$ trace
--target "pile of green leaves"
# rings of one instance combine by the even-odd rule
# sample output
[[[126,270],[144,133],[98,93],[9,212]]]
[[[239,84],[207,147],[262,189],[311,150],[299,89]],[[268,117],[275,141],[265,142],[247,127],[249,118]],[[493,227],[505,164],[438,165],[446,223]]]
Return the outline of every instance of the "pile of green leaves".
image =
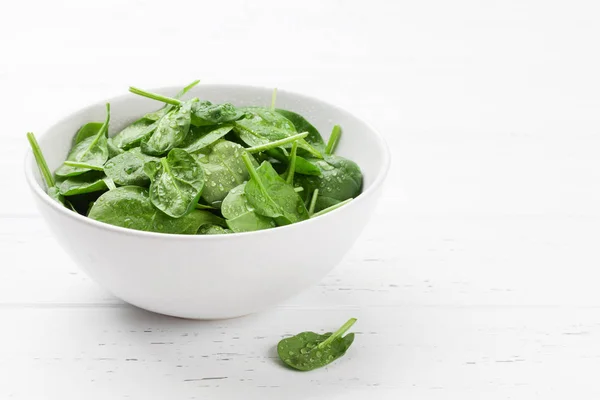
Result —
[[[106,116],[103,122],[92,121],[82,126],[75,134],[72,147],[64,163],[52,175],[32,132],[27,135],[50,197],[72,210],[95,220],[131,229],[176,234],[221,234],[252,231],[290,224],[313,218],[341,206],[361,193],[362,173],[355,162],[333,154],[341,133],[339,126],[335,126],[328,141],[301,115],[274,107],[275,93],[271,107],[236,107],[228,103],[216,104],[196,98],[181,100],[184,95],[199,82],[195,81],[171,98],[131,87],[130,92],[164,103],[164,107],[141,117],[109,138],[110,104],[106,105]]]

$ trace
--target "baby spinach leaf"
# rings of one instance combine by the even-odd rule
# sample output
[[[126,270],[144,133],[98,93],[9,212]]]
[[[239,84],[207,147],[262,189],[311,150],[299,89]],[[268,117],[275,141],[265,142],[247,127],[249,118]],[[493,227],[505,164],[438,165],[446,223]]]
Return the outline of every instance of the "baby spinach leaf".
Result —
[[[222,229],[227,227],[226,223],[224,219],[208,211],[204,210],[193,210],[192,212],[181,218],[188,222],[188,228],[180,233],[187,234],[198,234],[200,229],[204,226],[217,226]]]
[[[138,146],[141,142],[152,134],[157,127],[158,123],[152,120],[144,118],[141,118],[126,127],[116,135],[109,139],[109,145],[115,149],[126,150]]]
[[[252,147],[267,145],[268,143],[283,139],[296,134],[297,132],[293,124],[287,119],[277,112],[265,108],[257,107],[248,107],[243,109],[247,112],[244,119],[239,120],[234,123],[234,130],[243,142]],[[309,144],[305,139],[299,140],[299,146],[314,156],[318,158],[322,156],[320,152]]]
[[[183,103],[181,107],[175,109],[169,112],[162,118],[158,122],[156,129],[149,137],[141,142],[141,150],[146,154],[156,156],[160,156],[167,153],[172,149],[177,147],[184,142],[189,131],[191,115],[190,114],[192,101]]]
[[[78,131],[75,136],[74,141],[74,145],[90,137],[97,135],[101,128],[102,128],[103,122],[90,122],[83,125]]]
[[[158,121],[171,110],[175,106],[172,104],[167,104],[162,108],[154,112],[146,114],[143,118],[153,121]],[[190,90],[194,87],[201,81],[196,80],[195,81],[186,86],[179,92],[173,98],[178,100],[186,94]]]
[[[302,116],[301,115],[291,111],[280,109],[274,110],[290,121],[298,132],[308,132],[308,136],[306,137],[306,141],[314,147],[322,152],[325,148],[325,143],[319,131]]]
[[[276,226],[275,221],[271,218],[257,214],[247,200],[245,193],[245,189],[246,183],[243,183],[230,191],[223,201],[221,208],[221,213],[227,220],[227,226],[234,232],[245,232],[272,228]]]
[[[208,101],[195,102],[192,107],[191,120],[192,125],[199,127],[202,126],[210,126],[235,121],[244,116],[244,112],[238,109],[231,104],[227,103],[219,104],[213,104]]]
[[[104,166],[104,172],[118,185],[124,186],[129,185],[133,185],[146,187],[150,185],[150,180],[144,171],[144,163],[151,161],[159,161],[159,159],[142,153],[139,147],[127,151],[108,160]]]
[[[229,229],[227,229],[217,225],[213,225],[207,224],[209,225],[204,225],[199,228],[198,234],[205,235],[227,234],[230,234],[234,232]]]
[[[250,177],[240,156],[245,153],[245,149],[238,144],[224,140],[220,140],[213,145],[194,154],[194,156],[200,163],[204,171],[207,181],[202,193],[202,197],[208,204],[216,206],[226,197],[230,190],[244,182]],[[253,165],[258,165],[255,160]]]
[[[76,144],[71,150],[66,160],[102,167],[108,158],[107,138],[107,134],[110,117],[110,104],[106,105],[107,114],[106,119],[101,128],[95,136],[91,136]],[[82,174],[90,170],[90,168],[74,167],[62,164],[55,173],[57,176],[66,177]]]
[[[180,149],[174,149],[169,152],[168,156],[157,161],[151,161],[144,164],[144,171],[151,181],[149,192],[151,201],[153,205],[171,217],[178,218],[186,214],[193,209],[199,198],[205,183],[204,174],[202,168],[194,158],[184,150]]]
[[[283,339],[278,343],[277,350],[280,359],[287,365],[292,368],[302,371],[310,371],[327,365],[339,358],[343,356],[354,341],[354,333],[342,336],[357,320],[352,318],[339,329],[333,333],[318,334],[310,331],[300,333],[292,337]]]
[[[113,156],[119,153],[116,149],[126,150],[138,146],[142,141],[150,136],[157,126],[157,122],[175,107],[171,104],[165,104],[164,107],[154,112],[148,113],[125,128],[112,138],[109,141],[109,149]],[[177,100],[188,92],[192,88],[200,82],[196,80],[181,90],[175,97]]]
[[[151,203],[147,189],[136,186],[124,186],[110,191],[106,192],[95,201],[88,215],[90,218],[113,225],[137,230],[176,234],[196,234],[198,230],[208,219],[203,215],[206,211],[195,210],[181,218],[173,218],[154,207]]]
[[[191,127],[188,135],[185,141],[181,144],[181,148],[190,153],[193,153],[203,149],[212,144],[223,137],[232,130],[233,126],[231,125],[224,125],[216,127],[212,126],[202,127]]]
[[[247,154],[243,154],[242,158],[251,177],[245,188],[245,195],[250,205],[255,209],[258,214],[275,219],[277,225],[284,225],[301,221],[309,218],[307,210],[303,201],[293,187],[277,174],[270,163],[264,161],[258,169],[254,169],[249,157]]]
[[[325,155],[325,159],[309,159],[309,161],[317,166],[321,171],[321,176],[296,175],[295,180],[295,184],[304,187],[307,196],[313,193],[315,189],[319,189],[319,195],[316,201],[315,211],[319,211],[345,200],[356,197],[360,194],[362,186],[362,174],[360,169],[357,164],[352,161],[342,157],[333,155]]]
[[[108,188],[104,180],[105,176],[104,173],[97,171],[91,171],[78,175],[65,178],[59,178],[57,185],[58,190],[62,196],[70,196],[107,190]]]

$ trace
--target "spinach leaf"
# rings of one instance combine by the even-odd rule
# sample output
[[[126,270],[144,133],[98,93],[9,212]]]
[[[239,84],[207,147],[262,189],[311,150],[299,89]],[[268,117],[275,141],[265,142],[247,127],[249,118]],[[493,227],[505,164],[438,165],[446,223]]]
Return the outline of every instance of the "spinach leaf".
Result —
[[[96,200],[89,212],[88,217],[104,223],[137,230],[176,234],[196,234],[201,226],[211,219],[205,215],[206,211],[194,210],[190,213],[180,218],[173,218],[154,207],[151,203],[147,189],[136,186],[123,186],[105,193]]]
[[[295,127],[296,131],[301,132],[308,132],[308,136],[306,137],[306,141],[314,147],[322,152],[325,148],[325,143],[319,131],[302,116],[294,112],[282,109],[276,109],[275,111],[279,114],[288,119]]]
[[[199,234],[199,229],[205,226],[216,226],[222,229],[227,227],[226,223],[224,219],[208,211],[204,210],[194,210],[190,213],[182,218],[189,221],[189,228],[181,233],[190,234]]]
[[[141,142],[152,134],[159,123],[144,117],[134,122],[125,128],[116,135],[109,139],[109,147],[120,150],[127,150],[140,145]],[[110,152],[114,152],[114,150]]]
[[[238,144],[224,140],[219,140],[215,144],[196,153],[194,155],[201,165],[206,176],[207,182],[202,193],[202,198],[210,205],[217,206],[226,197],[230,190],[244,182],[250,177],[240,156],[246,152],[244,148]],[[258,165],[255,160],[253,165]]]
[[[107,114],[106,119],[101,128],[95,136],[91,136],[76,144],[71,150],[66,160],[81,163],[102,167],[108,158],[107,138],[107,134],[110,117],[110,104],[106,105]],[[87,172],[91,168],[75,167],[62,164],[55,173],[57,176],[64,177],[75,176]]]
[[[159,162],[153,161],[147,162],[144,166],[144,171],[151,181],[149,192],[151,201],[153,205],[171,217],[178,218],[193,210],[200,197],[205,182],[204,175],[202,168],[194,158],[184,150],[180,149],[172,149],[166,158],[162,158]]]
[[[193,100],[182,104],[182,106],[171,111],[158,121],[158,125],[152,134],[141,142],[141,150],[146,154],[154,156],[160,156],[179,146],[185,140],[190,128],[191,113],[191,108]]]
[[[208,101],[199,101],[195,98],[192,105],[191,112],[191,124],[195,126],[202,126],[215,125],[223,123],[235,121],[243,116],[244,112],[240,110],[228,103],[214,105]],[[149,92],[143,90],[135,87],[129,87],[130,92],[155,100],[164,102],[173,106],[183,106],[184,103],[177,99],[172,98]]]
[[[282,340],[278,343],[277,350],[279,357],[284,363],[292,368],[302,371],[310,371],[327,365],[339,358],[343,356],[354,341],[354,333],[342,336],[357,320],[352,318],[339,329],[333,333],[318,334],[310,331],[304,332]]]
[[[105,176],[104,173],[97,171],[90,171],[83,174],[59,179],[57,183],[57,188],[60,194],[64,196],[70,196],[107,190],[108,188],[104,180]]]
[[[257,214],[247,200],[245,193],[245,189],[246,183],[243,183],[230,191],[223,201],[221,208],[222,215],[226,218],[227,226],[234,232],[246,232],[272,228],[276,226],[275,221],[271,218]]]
[[[157,122],[175,107],[171,104],[165,104],[164,107],[154,112],[148,113],[125,128],[112,138],[109,141],[109,149],[112,154],[117,155],[119,152],[115,149],[126,150],[138,146],[139,146],[142,141],[150,136],[157,126]],[[180,92],[176,94],[175,99],[178,99],[187,93],[192,88],[200,82],[197,80],[183,88]]]
[[[248,155],[244,153],[242,158],[251,177],[245,188],[245,195],[250,205],[255,209],[258,214],[275,219],[277,225],[285,225],[308,219],[308,212],[303,201],[293,187],[280,177],[269,162],[263,162],[258,169],[254,168]]]
[[[103,122],[90,122],[83,125],[78,131],[75,136],[74,141],[74,145],[90,137],[97,135],[102,128]]]
[[[185,141],[180,147],[190,153],[193,153],[203,149],[212,144],[223,137],[232,130],[233,126],[231,125],[224,125],[216,127],[212,126],[206,127],[192,127]]]
[[[198,234],[205,235],[226,234],[230,234],[234,232],[229,229],[227,229],[217,225],[213,225],[207,224],[209,225],[204,225],[199,229]]]
[[[316,201],[315,207],[315,211],[319,211],[345,200],[356,197],[360,194],[362,186],[362,174],[360,169],[357,164],[352,161],[342,157],[333,155],[325,155],[323,159],[309,159],[309,161],[317,166],[321,171],[321,176],[296,175],[294,184],[304,187],[306,196],[311,195],[315,189],[319,189],[319,195]]]
[[[192,107],[192,117],[191,121],[192,125],[199,127],[202,126],[210,126],[235,121],[244,116],[244,112],[243,112],[232,105],[228,103],[218,104],[213,104],[208,101],[196,102]]]
[[[234,130],[241,140],[249,146],[253,147],[267,145],[268,143],[280,140],[296,134],[297,132],[293,124],[288,120],[277,112],[261,107],[245,107],[246,117],[234,123]],[[299,140],[299,146],[315,157],[319,158],[323,155],[308,143],[305,139]]]
[[[35,136],[32,132],[28,132],[27,137],[35,159],[41,174],[46,186],[46,191],[49,196],[56,201],[63,205],[66,205],[65,200],[56,186],[55,187],[56,183],[44,157],[40,147]]]
[[[144,171],[144,163],[152,161],[159,161],[159,159],[142,153],[140,148],[137,147],[116,156],[108,160],[104,166],[104,171],[108,177],[112,179],[116,184],[122,186],[131,185],[147,187],[150,183],[150,180]]]

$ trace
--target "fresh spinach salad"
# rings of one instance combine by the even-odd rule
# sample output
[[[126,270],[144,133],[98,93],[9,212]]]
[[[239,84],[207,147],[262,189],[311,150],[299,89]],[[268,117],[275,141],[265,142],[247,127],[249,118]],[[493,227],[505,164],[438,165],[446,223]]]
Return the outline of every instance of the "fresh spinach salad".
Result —
[[[108,136],[111,109],[107,103],[105,121],[92,121],[82,126],[75,134],[72,147],[64,163],[52,175],[33,133],[26,134],[50,196],[65,207],[95,220],[126,228],[170,234],[227,234],[260,230],[290,224],[317,217],[347,203],[362,192],[362,172],[355,162],[334,153],[341,136],[341,129],[337,124],[326,142],[317,129],[301,115],[275,107],[276,90],[270,107],[237,107],[228,103],[216,104],[196,98],[182,100],[185,94],[199,82],[195,81],[171,98],[132,87],[129,92],[164,103],[161,109],[145,114],[112,137]]]

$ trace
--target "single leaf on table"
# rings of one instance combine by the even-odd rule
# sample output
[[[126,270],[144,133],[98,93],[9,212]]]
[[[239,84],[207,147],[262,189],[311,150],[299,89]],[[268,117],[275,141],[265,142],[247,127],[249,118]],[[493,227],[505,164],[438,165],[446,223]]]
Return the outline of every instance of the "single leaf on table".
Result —
[[[87,164],[99,167],[102,167],[108,158],[107,135],[108,127],[110,119],[110,105],[107,103],[106,108],[107,114],[106,119],[101,128],[95,136],[91,136],[76,144],[71,150],[66,160],[70,161]],[[90,171],[90,168],[68,166],[64,164],[56,170],[55,174],[60,177],[66,177],[75,176]]]
[[[283,139],[298,133],[291,121],[274,111],[265,108],[257,107],[248,107],[243,109],[246,113],[245,118],[239,120],[234,123],[234,130],[241,140],[251,147],[266,145],[271,142]],[[320,152],[312,146],[304,139],[299,141],[299,147],[307,151],[314,157],[320,158],[322,156]],[[281,147],[291,147],[290,143]]]
[[[148,187],[151,181],[144,171],[144,164],[151,161],[159,161],[159,159],[142,153],[139,147],[127,151],[108,160],[104,166],[104,171],[117,185],[124,186],[131,185]]]
[[[251,163],[250,158],[247,154],[243,154],[242,156],[251,177],[245,188],[245,195],[250,205],[255,209],[258,214],[275,219],[277,225],[286,225],[308,219],[308,212],[302,199],[294,189],[292,185],[288,184],[284,179],[279,176],[270,163],[266,162],[262,163],[259,168],[255,169]]]
[[[271,218],[257,214],[247,200],[245,193],[246,182],[234,188],[233,188],[225,198],[221,206],[221,213],[226,218],[227,226],[234,232],[246,232],[272,228],[276,226],[275,221]]]
[[[83,125],[77,132],[74,139],[74,145],[90,137],[97,135],[101,128],[102,128],[103,122],[90,122]]]
[[[182,106],[171,111],[158,121],[156,129],[152,133],[152,134],[141,142],[141,149],[143,153],[154,156],[161,156],[173,149],[177,147],[184,142],[189,131],[191,117],[190,113],[193,100],[181,104]]]
[[[57,182],[57,188],[61,195],[66,196],[71,196],[107,190],[108,188],[104,179],[106,177],[104,173],[99,171],[90,171],[83,174],[64,178],[59,178]]]
[[[216,127],[212,126],[198,127],[191,127],[186,140],[181,144],[181,148],[190,153],[193,153],[201,150],[209,146],[218,140],[222,138],[233,129],[233,125],[223,125]]]
[[[95,201],[89,212],[88,217],[98,221],[130,229],[175,234],[196,234],[201,226],[209,219],[203,214],[207,211],[194,210],[190,213],[180,218],[172,218],[152,205],[147,189],[136,186],[123,186],[111,191],[106,192]]]
[[[356,322],[356,318],[352,318],[339,329],[333,333],[318,334],[310,331],[300,333],[294,336],[281,340],[278,344],[277,349],[278,355],[283,362],[290,367],[302,371],[310,371],[327,365],[339,358],[343,356],[354,341],[354,332],[344,336],[342,335]]]
[[[325,143],[323,138],[317,129],[301,115],[291,111],[282,109],[276,109],[275,111],[283,116],[289,120],[295,127],[296,131],[301,132],[308,132],[308,136],[306,137],[306,141],[314,147],[323,152],[325,148]]]
[[[168,156],[157,161],[151,161],[144,164],[144,171],[151,181],[149,192],[151,201],[153,205],[171,217],[178,218],[190,212],[198,201],[203,188],[204,188],[205,179],[203,170],[195,158],[184,150],[180,149],[174,149],[169,152]]]
[[[202,192],[202,199],[210,205],[218,206],[232,189],[249,179],[249,175],[241,156],[246,153],[245,149],[239,144],[224,140],[219,140],[218,142],[194,154],[194,156],[200,163],[205,173],[207,182]],[[252,164],[258,166],[255,160]]]
[[[216,225],[212,225],[208,224],[209,225],[204,225],[199,228],[198,234],[205,235],[230,234],[234,232],[229,229],[220,226]]]
[[[362,174],[358,165],[350,160],[339,156],[331,155],[325,155],[323,159],[309,159],[309,161],[318,167],[321,171],[321,176],[310,176],[297,174],[294,181],[295,185],[304,187],[307,201],[309,196],[318,188],[319,194],[315,204],[315,213],[345,200],[356,197],[360,194],[362,187]]]

